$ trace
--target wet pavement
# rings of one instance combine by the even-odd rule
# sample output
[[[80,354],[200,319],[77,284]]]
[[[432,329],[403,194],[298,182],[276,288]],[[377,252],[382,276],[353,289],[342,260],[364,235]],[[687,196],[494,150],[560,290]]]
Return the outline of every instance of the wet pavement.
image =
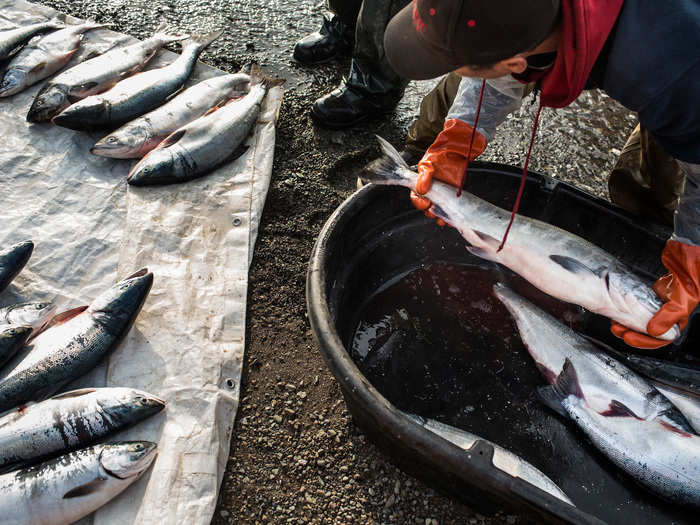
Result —
[[[348,58],[311,68],[292,63],[291,52],[295,40],[319,27],[325,3],[317,1],[129,0],[57,0],[41,2],[69,14],[110,24],[112,29],[146,39],[162,21],[177,32],[207,32],[224,27],[225,32],[200,58],[205,62],[231,73],[251,61],[257,61],[268,74],[287,78],[285,98],[280,114],[272,182],[250,274],[246,360],[241,403],[232,441],[231,454],[214,523],[291,523],[295,522],[376,523],[516,523],[515,515],[486,518],[438,494],[396,469],[359,433],[347,413],[338,388],[316,350],[305,313],[304,284],[306,265],[315,238],[330,213],[354,190],[357,170],[376,154],[375,133],[400,146],[422,96],[434,82],[411,83],[395,114],[343,131],[327,131],[312,124],[308,111],[313,100],[334,88],[348,71]],[[568,109],[544,110],[530,167],[605,197],[606,177],[635,122],[635,117],[599,92],[586,93]],[[527,98],[520,112],[508,118],[482,159],[520,165],[525,152],[536,107]]]

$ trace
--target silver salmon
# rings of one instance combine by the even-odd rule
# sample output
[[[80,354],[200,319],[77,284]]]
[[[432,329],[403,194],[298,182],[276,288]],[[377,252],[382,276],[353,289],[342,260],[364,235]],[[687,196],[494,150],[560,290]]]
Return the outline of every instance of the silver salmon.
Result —
[[[51,302],[26,302],[11,305],[6,307],[0,308],[0,329],[10,326],[28,326],[32,328],[32,336],[37,335],[44,328],[54,315],[56,308]]]
[[[243,97],[249,91],[250,75],[242,73],[214,77],[198,83],[185,90],[160,107],[126,124],[96,143],[91,150],[93,154],[105,157],[118,158],[139,158],[151,151],[169,135],[181,127],[204,115],[208,111],[230,99]]]
[[[78,49],[84,32],[105,26],[90,21],[82,24],[70,26],[38,39],[33,40],[18,53],[14,56],[6,68],[0,84],[0,97],[7,97],[13,95],[38,82],[52,75],[67,65]]]
[[[27,263],[33,251],[34,245],[31,241],[25,241],[16,244],[4,250],[0,251],[0,292],[2,292],[19,273]]]
[[[0,328],[0,368],[17,354],[27,341],[32,333],[32,328],[27,326],[11,326]]]
[[[5,60],[14,54],[19,48],[25,44],[35,35],[43,31],[60,29],[65,27],[61,17],[56,18],[48,21],[19,27],[15,29],[7,30],[0,32],[0,60]]]
[[[251,87],[247,95],[189,123],[175,131],[133,167],[127,176],[128,183],[136,186],[183,182],[203,176],[230,158],[243,143],[258,120],[261,106],[268,89],[284,81],[266,79],[255,65],[251,70]]]
[[[514,317],[525,346],[550,385],[539,389],[540,397],[548,406],[576,423],[596,446],[616,465],[649,490],[673,502],[700,506],[700,436],[696,435],[685,417],[658,391],[633,371],[596,348],[592,343],[504,286],[497,283],[493,291]]]
[[[184,39],[187,37],[163,34],[164,24],[157,29],[155,34],[147,40],[123,47],[113,49],[99,56],[87,60],[62,72],[46,84],[37,95],[26,117],[29,122],[47,122],[70,105],[88,96],[100,93],[107,90],[121,80],[142,69],[155,54],[159,50],[166,44]]]
[[[33,340],[24,353],[20,353],[8,367],[9,372],[0,382],[0,412],[13,408],[27,402],[44,399],[57,391],[66,383],[88,372],[112,352],[124,338],[133,324],[152,286],[153,274],[144,269],[116,284],[101,294],[87,307],[80,307],[73,310],[69,316],[64,313],[61,324],[53,324]]]
[[[146,441],[136,441],[99,445],[69,453],[44,463],[0,476],[0,513],[3,525],[68,525],[95,511],[119,494],[140,477],[151,465],[157,454],[157,444]]]
[[[184,42],[182,52],[179,57],[167,66],[139,73],[120,81],[106,92],[88,97],[68,107],[51,120],[54,124],[76,130],[102,129],[121,125],[162,105],[168,97],[180,89],[189,77],[201,52],[212,42],[221,35],[222,30],[208,34],[193,36]]]
[[[64,393],[39,403],[29,405],[10,412],[0,418],[0,471],[15,470],[54,455],[89,446],[109,435],[129,427],[165,409],[165,402],[147,393],[128,388],[87,388]]]
[[[576,304],[639,332],[646,333],[648,323],[663,304],[647,282],[610,254],[591,243],[571,233],[544,222],[517,215],[504,248],[499,253],[500,239],[510,219],[510,213],[466,192],[457,198],[453,187],[435,180],[426,196],[433,204],[431,211],[457,229],[470,245],[467,249],[475,255],[502,264],[528,281],[542,291],[565,302]],[[379,136],[384,156],[370,163],[363,171],[362,178],[373,183],[387,185],[399,185],[414,189],[418,174],[410,169],[395,149]],[[680,334],[679,326],[675,325],[659,338],[674,341]]]
[[[471,449],[477,441],[482,441],[492,446],[494,450],[492,462],[495,467],[513,477],[521,479],[531,484],[557,498],[573,506],[573,504],[566,494],[547,476],[538,469],[520,457],[508,450],[496,444],[463,430],[439,422],[434,420],[411,414],[403,413],[411,420],[459,447],[467,451]]]

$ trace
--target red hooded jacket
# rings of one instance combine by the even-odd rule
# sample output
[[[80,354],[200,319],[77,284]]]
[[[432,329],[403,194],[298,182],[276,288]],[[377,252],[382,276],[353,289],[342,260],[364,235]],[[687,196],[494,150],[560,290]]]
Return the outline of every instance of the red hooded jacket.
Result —
[[[531,82],[541,79],[541,105],[549,107],[558,108],[566,106],[573,102],[582,92],[597,59],[615,24],[623,4],[624,0],[561,0],[562,19],[557,56],[552,68],[543,72],[529,73],[515,77],[524,82]]]

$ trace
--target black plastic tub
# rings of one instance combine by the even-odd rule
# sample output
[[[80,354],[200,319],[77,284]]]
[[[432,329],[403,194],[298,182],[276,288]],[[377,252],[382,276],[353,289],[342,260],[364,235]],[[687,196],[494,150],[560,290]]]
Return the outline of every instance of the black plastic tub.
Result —
[[[565,523],[692,523],[696,516],[693,510],[671,505],[646,492],[608,462],[571,423],[550,412],[531,395],[544,382],[523,347],[497,350],[501,341],[475,331],[466,343],[468,356],[443,370],[429,370],[437,361],[416,354],[391,356],[397,363],[371,382],[358,366],[358,356],[352,351],[354,334],[369,304],[414,270],[438,263],[450,268],[474,268],[478,272],[494,270],[500,279],[515,282],[516,276],[468,254],[463,238],[452,228],[439,228],[412,207],[404,188],[367,186],[346,200],[327,221],[315,245],[307,276],[307,304],[310,321],[318,346],[340,386],[349,409],[359,427],[404,470],[486,514],[503,509],[525,515],[538,522]],[[670,230],[644,221],[582,191],[533,172],[529,174],[520,213],[543,220],[580,235],[611,252],[651,280],[664,272],[659,256]],[[434,412],[443,414],[442,421],[488,439],[520,455],[553,479],[575,503],[576,508],[492,466],[492,445],[480,440],[467,452],[404,417],[402,410],[433,418]],[[503,208],[510,209],[518,188],[520,171],[512,167],[478,162],[471,167],[467,190]],[[621,351],[625,346],[609,333],[609,320],[582,311],[575,322],[576,329]],[[682,343],[652,354],[697,365],[692,350],[700,347],[700,326],[696,315]],[[469,401],[473,406],[469,418],[445,411],[443,405]],[[433,386],[449,399],[425,401],[423,370]],[[460,294],[486,294],[487,287],[475,282]],[[501,323],[515,331],[510,319]],[[456,387],[464,376],[464,388]]]

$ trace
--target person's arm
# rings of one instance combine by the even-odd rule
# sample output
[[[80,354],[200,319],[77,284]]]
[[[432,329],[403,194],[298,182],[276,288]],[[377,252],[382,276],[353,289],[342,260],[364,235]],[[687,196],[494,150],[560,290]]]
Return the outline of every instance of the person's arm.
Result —
[[[416,187],[416,191],[411,193],[411,200],[418,209],[425,210],[430,207],[430,201],[421,196],[429,191],[433,178],[458,187],[468,164],[469,146],[473,139],[470,161],[479,156],[485,150],[488,141],[492,140],[498,127],[506,118],[508,114],[518,109],[525,93],[526,86],[509,75],[499,79],[487,79],[476,131],[473,127],[476,117],[482,82],[480,78],[462,78],[457,93],[448,113],[442,131],[428,149],[418,165],[419,176]]]
[[[646,326],[650,336],[632,331],[623,326],[613,322],[611,329],[614,334],[624,339],[626,343],[634,347],[650,349],[658,348],[669,343],[653,336],[660,336],[676,324],[683,330],[687,326],[689,318],[700,302],[700,164],[680,163],[686,175],[685,188],[675,215],[673,234],[666,244],[662,253],[662,262],[669,272],[657,280],[653,289],[665,303]]]

